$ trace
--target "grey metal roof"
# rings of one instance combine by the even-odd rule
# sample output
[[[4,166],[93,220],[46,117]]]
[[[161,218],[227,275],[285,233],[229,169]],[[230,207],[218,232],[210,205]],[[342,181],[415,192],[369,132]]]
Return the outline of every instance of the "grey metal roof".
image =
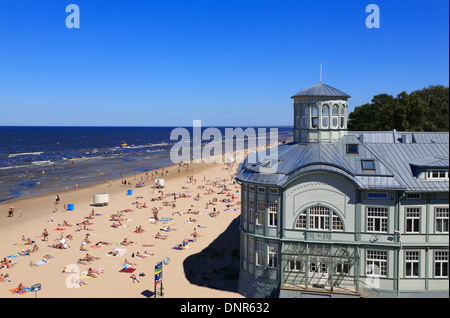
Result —
[[[249,163],[247,159],[242,163],[238,171],[237,177],[240,181],[250,183],[280,186],[284,186],[300,175],[312,171],[321,171],[339,174],[353,181],[361,189],[386,189],[410,191],[449,191],[449,181],[430,181],[418,179],[413,172],[413,166],[448,168],[449,162],[449,133],[423,133],[373,132],[350,132],[345,136],[333,143],[308,143],[304,144],[294,143],[278,146],[278,155],[267,158],[256,164]],[[346,154],[346,144],[359,144],[359,154]],[[364,170],[362,166],[362,160],[374,160],[375,170]],[[409,137],[398,140],[395,135],[409,135]]]
[[[291,97],[291,98],[298,97],[308,97],[312,96],[319,97],[331,97],[336,98],[340,97],[346,99],[351,97],[351,96],[342,91],[322,83],[320,83],[303,90]]]

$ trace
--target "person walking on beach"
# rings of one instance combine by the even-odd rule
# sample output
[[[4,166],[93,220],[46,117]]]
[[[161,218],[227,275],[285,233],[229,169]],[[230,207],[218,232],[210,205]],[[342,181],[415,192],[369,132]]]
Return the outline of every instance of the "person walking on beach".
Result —
[[[8,213],[8,217],[13,217],[14,215],[14,208],[11,206],[9,209]]]
[[[45,228],[43,234],[42,232],[43,237],[43,241],[47,241],[48,243],[48,235],[49,235],[46,229]]]

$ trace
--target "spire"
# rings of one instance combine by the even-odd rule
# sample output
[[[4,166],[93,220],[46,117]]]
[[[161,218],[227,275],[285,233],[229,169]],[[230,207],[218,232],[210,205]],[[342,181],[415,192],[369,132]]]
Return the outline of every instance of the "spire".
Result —
[[[320,62],[320,83],[322,83],[322,62]]]

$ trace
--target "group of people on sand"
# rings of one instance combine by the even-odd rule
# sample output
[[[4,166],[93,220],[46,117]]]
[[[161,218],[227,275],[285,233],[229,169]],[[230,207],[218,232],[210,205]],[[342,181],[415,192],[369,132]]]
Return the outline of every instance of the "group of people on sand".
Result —
[[[230,203],[235,201],[236,196],[225,192],[230,190],[224,184],[218,181],[211,182],[204,185],[198,185],[199,193],[195,194],[175,193],[166,193],[158,189],[158,195],[150,200],[153,202],[158,200],[164,206],[176,207],[177,200],[181,199],[190,198],[196,201],[200,200],[203,195],[211,195],[210,201],[206,203],[206,210],[211,205],[216,205],[219,203]],[[97,248],[112,245],[112,243],[99,241],[95,244],[91,243],[92,233],[88,233],[82,241],[79,251],[85,252],[85,256],[77,259],[76,263],[83,265],[90,266],[92,262],[101,258],[90,254],[87,247]],[[96,215],[93,208],[84,218],[80,223],[76,223],[76,227],[75,231],[92,231],[93,220]],[[188,248],[188,244],[192,242],[197,242],[197,239],[202,236],[198,232],[198,226],[195,226],[193,231],[179,244],[175,245],[175,249],[182,250]],[[134,210],[126,209],[111,215],[112,227],[122,227],[124,223],[132,220],[125,217],[123,213]],[[175,224],[169,224],[165,223],[154,236],[155,239],[167,240],[170,236],[160,233],[176,231]],[[71,234],[64,236],[62,231],[60,237],[55,239],[55,243],[49,246],[58,249],[66,249],[71,247],[67,245],[67,240],[72,240]],[[37,244],[29,238],[23,237],[23,244],[30,245],[30,249],[22,252],[27,253],[32,253],[38,250]],[[172,215],[177,215],[190,214],[201,215],[200,211],[192,205],[184,212],[173,212]],[[89,267],[82,274],[94,278],[103,273],[102,269],[96,270]],[[143,252],[136,252],[132,254],[132,258],[145,259],[155,254],[146,250]],[[150,207],[156,225],[159,220],[159,212],[162,207]],[[10,268],[14,266],[13,262],[5,257],[0,263],[0,268]],[[55,230],[64,231],[73,225],[64,220]],[[128,246],[137,243],[126,237],[121,242],[117,243],[123,246]],[[44,241],[48,243],[50,234],[45,228],[40,237]],[[131,204],[137,208],[147,208],[147,204],[136,201]],[[114,249],[107,255],[116,256],[121,256],[124,254],[118,249]],[[207,215],[214,217],[219,216],[220,212],[214,206],[213,211]],[[142,225],[138,225],[133,232],[139,234],[145,232]],[[134,283],[140,283],[138,277],[133,273],[129,278]],[[187,178],[186,183],[197,184],[197,180],[191,176]],[[198,223],[197,215],[196,218],[189,217],[186,223]],[[25,287],[21,284],[12,292],[21,292]],[[128,262],[125,258],[124,266],[136,266],[136,263]],[[76,282],[80,285],[87,285],[81,278]],[[122,181],[124,186],[131,186],[131,182],[127,181]],[[55,205],[59,205],[60,200],[58,195],[55,200]],[[39,265],[30,261],[30,267],[36,267]],[[0,282],[4,281],[7,277],[3,275],[0,278]],[[221,195],[227,194],[225,198],[218,198],[219,193]],[[152,244],[142,244],[139,246],[155,246]],[[8,213],[12,216],[14,211],[11,206],[12,211]],[[44,262],[48,262],[48,259],[43,259]],[[183,189],[188,189],[188,187],[183,186]]]

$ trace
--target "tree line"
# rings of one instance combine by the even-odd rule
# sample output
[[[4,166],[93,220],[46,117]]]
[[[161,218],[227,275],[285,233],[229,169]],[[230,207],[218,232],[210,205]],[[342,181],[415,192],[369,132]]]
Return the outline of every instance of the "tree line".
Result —
[[[354,111],[349,114],[348,126],[348,130],[357,131],[387,131],[395,129],[398,131],[421,131],[436,132],[449,131],[449,87],[445,87],[441,85],[428,87],[408,93],[404,91],[399,94],[395,97],[388,94],[379,94],[373,97],[372,102],[359,106],[355,107]]]

